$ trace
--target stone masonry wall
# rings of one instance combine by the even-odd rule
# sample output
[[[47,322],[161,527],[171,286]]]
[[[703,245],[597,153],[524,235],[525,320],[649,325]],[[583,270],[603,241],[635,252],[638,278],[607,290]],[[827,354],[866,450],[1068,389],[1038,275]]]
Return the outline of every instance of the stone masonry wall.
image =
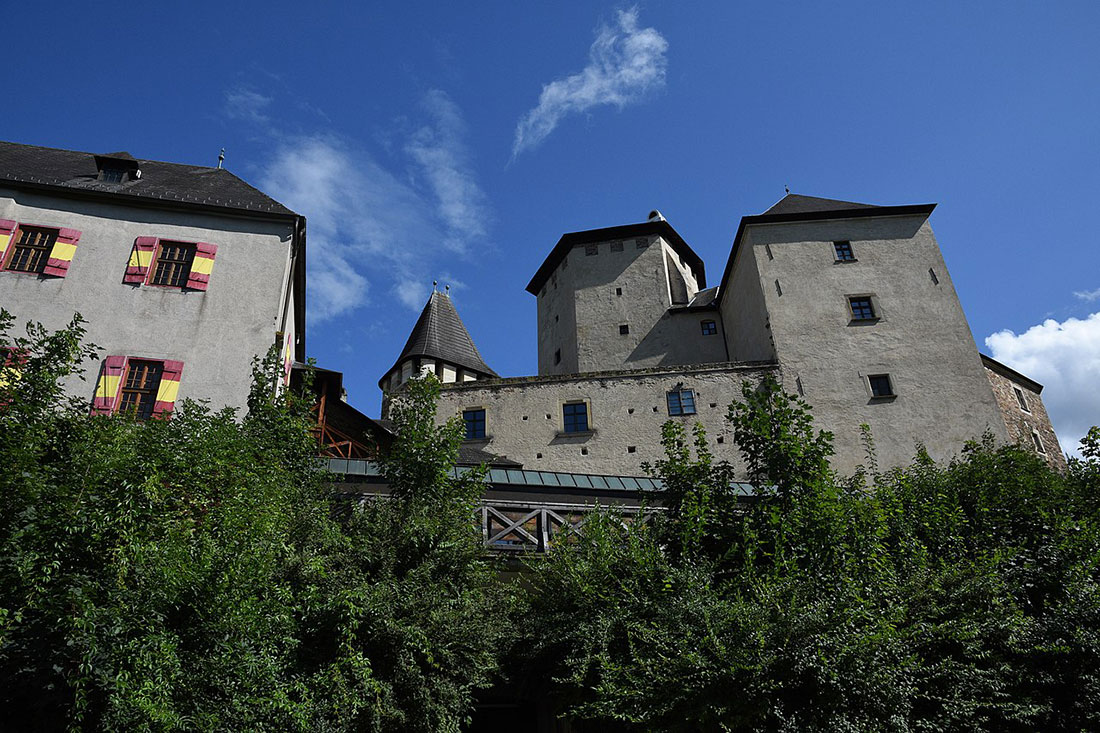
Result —
[[[1065,458],[1039,393],[1026,383],[1010,378],[1007,374],[990,368],[987,363],[986,373],[1003,416],[1008,433],[1009,440],[1041,455],[1053,469],[1062,471],[1066,469]],[[1013,388],[1021,389],[1027,410],[1022,407]],[[1033,431],[1039,435],[1039,446],[1034,442]],[[1042,453],[1038,452],[1041,445]]]

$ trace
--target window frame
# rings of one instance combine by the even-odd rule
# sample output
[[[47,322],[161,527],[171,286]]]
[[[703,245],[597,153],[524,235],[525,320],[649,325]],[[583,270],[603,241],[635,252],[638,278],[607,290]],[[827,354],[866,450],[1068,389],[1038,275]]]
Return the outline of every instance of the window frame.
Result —
[[[154,252],[144,284],[149,286],[183,290],[187,288],[187,283],[190,278],[197,252],[197,242],[191,242],[158,238]],[[182,276],[182,282],[178,284],[170,282],[155,282],[156,277],[162,261],[166,245],[170,247],[178,247],[189,252],[189,256],[186,261],[186,271]],[[170,262],[179,263],[174,260],[166,260]]]
[[[896,386],[890,373],[886,372],[868,374],[865,378],[865,384],[871,399],[877,401],[883,401],[895,399],[897,396]],[[889,393],[876,394],[875,389],[875,380],[885,379]]]
[[[700,321],[701,333],[704,336],[712,336],[717,335],[718,331],[717,326],[717,321],[712,319],[708,319]]]
[[[49,263],[50,255],[60,236],[61,228],[48,226],[29,224],[18,222],[13,231],[3,259],[1,270],[31,275],[42,275]],[[18,269],[11,266],[12,261],[15,257],[16,250],[20,248],[39,250],[40,256],[35,269]],[[31,231],[48,232],[50,237],[48,244],[44,245],[39,244],[21,245],[19,240],[23,232]]]
[[[1041,436],[1038,431],[1033,428],[1030,431],[1034,447],[1038,454],[1045,456],[1047,453],[1044,445],[1042,441]]]
[[[666,405],[669,416],[676,417],[697,415],[697,409],[695,399],[695,394],[693,389],[680,386],[671,390],[666,391]],[[690,403],[690,407],[685,405],[685,394],[687,398],[686,402]],[[676,404],[674,409],[674,397]]]
[[[163,360],[128,358],[120,380],[115,412],[121,414],[134,409],[136,419],[147,420],[155,414],[157,398],[163,378],[164,370],[164,364]],[[136,387],[130,385],[131,376],[136,367],[144,368],[146,376],[149,371],[155,371],[155,381]],[[137,395],[137,402],[127,405],[127,395]]]
[[[1028,405],[1023,391],[1016,385],[1012,385],[1013,390],[1017,401],[1018,406],[1024,413],[1031,414],[1031,410]]]
[[[882,316],[878,301],[875,295],[870,293],[846,295],[846,297],[850,319],[851,323],[873,323],[881,320]],[[870,312],[869,316],[858,315],[855,306],[855,301],[866,301]]]
[[[487,426],[487,412],[485,408],[481,406],[464,408],[462,415],[464,430],[464,440],[484,440],[488,439]],[[480,412],[480,419],[469,419],[469,415],[473,415]],[[476,434],[477,432],[476,426],[480,423],[480,434]],[[471,435],[471,426],[474,426],[474,432],[475,434]]]
[[[834,249],[834,261],[838,263],[854,262],[858,261],[854,254],[854,250],[850,240],[836,240],[832,242]]]
[[[591,417],[589,407],[589,403],[585,400],[575,400],[562,403],[562,433],[570,435],[586,434],[592,432]],[[578,428],[578,414],[583,418],[583,427]],[[576,408],[581,408],[579,414]]]

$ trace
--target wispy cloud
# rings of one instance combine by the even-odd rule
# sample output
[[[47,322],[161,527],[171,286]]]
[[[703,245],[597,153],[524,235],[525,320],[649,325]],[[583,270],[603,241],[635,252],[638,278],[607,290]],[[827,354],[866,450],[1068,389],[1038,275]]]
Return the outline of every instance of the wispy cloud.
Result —
[[[1100,423],[1100,391],[1095,386],[1100,383],[1100,313],[1093,313],[1084,319],[1070,318],[1062,322],[1050,319],[1019,334],[1006,330],[992,334],[984,340],[993,357],[1026,374],[1045,386],[1042,397],[1064,450],[1076,453],[1079,442],[1090,426]]]
[[[241,120],[253,123],[266,125],[269,121],[266,111],[274,99],[259,93],[253,90],[245,88],[238,88],[225,93],[224,113],[231,119]]]
[[[612,105],[621,108],[639,99],[649,91],[662,87],[665,83],[668,43],[656,29],[638,27],[638,12],[637,7],[617,12],[617,27],[602,25],[597,30],[596,38],[590,49],[588,65],[580,72],[551,82],[543,87],[537,106],[525,114],[517,125],[512,151],[513,159],[523,151],[536,147],[550,134],[565,116],[602,105]]]
[[[427,121],[407,136],[397,155],[405,157],[407,168],[396,171],[382,163],[366,148],[333,135],[276,136],[275,151],[260,175],[260,187],[287,206],[307,216],[309,237],[307,252],[309,277],[307,304],[311,321],[316,323],[344,314],[366,304],[375,293],[383,293],[412,309],[421,309],[430,291],[430,281],[444,259],[440,252],[461,253],[472,243],[485,236],[490,207],[472,172],[468,152],[463,143],[465,128],[459,108],[443,93],[434,90],[423,100]]]
[[[424,106],[432,122],[416,130],[406,145],[406,151],[419,166],[435,197],[439,213],[450,235],[445,243],[451,249],[465,251],[467,241],[485,236],[488,216],[484,193],[474,179],[469,153],[464,143],[466,126],[457,106],[441,91],[433,90],[425,97]]]
[[[1092,302],[1100,299],[1100,288],[1090,291],[1074,291],[1073,295],[1079,299],[1088,302]]]

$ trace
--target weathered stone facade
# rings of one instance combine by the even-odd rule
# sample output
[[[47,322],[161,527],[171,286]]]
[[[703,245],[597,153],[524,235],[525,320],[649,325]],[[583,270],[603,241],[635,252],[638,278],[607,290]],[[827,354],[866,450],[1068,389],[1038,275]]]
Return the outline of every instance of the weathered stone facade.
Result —
[[[861,428],[870,427],[880,467],[908,465],[921,445],[937,461],[953,458],[968,440],[990,433],[1000,442],[1029,441],[1057,467],[1065,465],[1035,384],[1020,374],[1016,382],[1032,407],[1025,417],[1007,408],[999,374],[987,375],[929,221],[934,205],[878,206],[789,195],[762,215],[743,217],[719,286],[707,289],[703,262],[656,211],[646,223],[564,234],[526,288],[538,298],[539,376],[445,385],[438,418],[473,410],[485,426],[484,448],[536,469],[636,474],[642,462],[660,458],[660,425],[670,418],[704,424],[719,458],[739,460],[728,440],[727,407],[740,396],[741,380],[775,372],[786,390],[803,396],[813,407],[816,426],[834,433],[834,467],[845,474],[866,461]],[[695,399],[696,415],[672,415],[664,396],[676,389]],[[584,405],[592,430],[568,432],[562,425],[569,405]]]
[[[997,361],[983,355],[983,364],[1005,424],[1008,434],[1008,440],[1036,453],[1042,457],[1056,470],[1065,470],[1066,461],[1040,395],[1042,386]]]

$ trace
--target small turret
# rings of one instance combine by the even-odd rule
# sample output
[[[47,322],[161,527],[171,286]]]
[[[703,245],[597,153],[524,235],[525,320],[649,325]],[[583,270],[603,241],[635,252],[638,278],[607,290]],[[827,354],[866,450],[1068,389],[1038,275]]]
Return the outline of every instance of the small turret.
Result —
[[[484,361],[472,340],[448,294],[433,290],[400,355],[393,366],[379,382],[379,387],[387,394],[397,390],[412,377],[427,373],[435,374],[443,383],[475,381],[499,376]]]

